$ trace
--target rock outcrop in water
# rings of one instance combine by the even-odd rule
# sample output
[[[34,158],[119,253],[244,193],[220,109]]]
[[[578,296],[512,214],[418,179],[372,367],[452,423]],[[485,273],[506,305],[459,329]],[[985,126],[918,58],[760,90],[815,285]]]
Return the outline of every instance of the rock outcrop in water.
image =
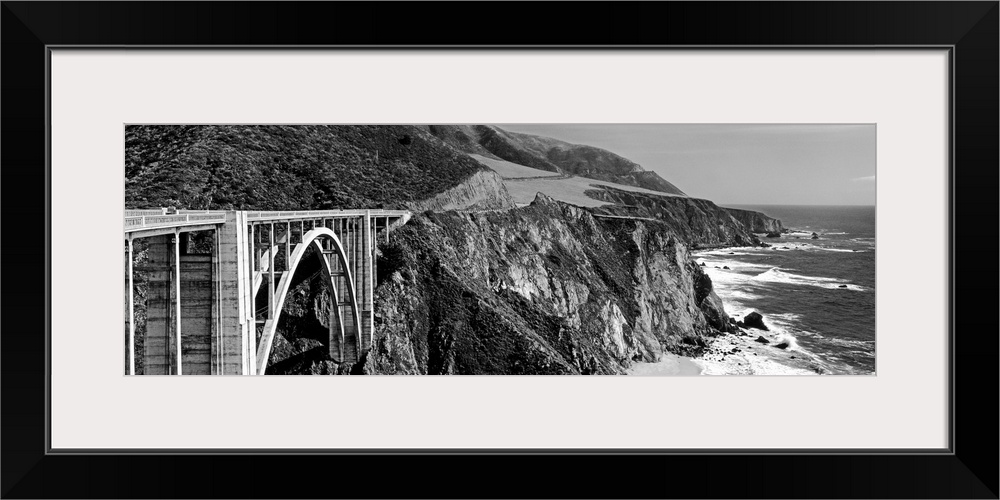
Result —
[[[589,211],[540,196],[530,206],[501,213],[423,213],[396,232],[378,267],[383,280],[376,292],[376,338],[362,368],[366,374],[623,374],[633,361],[652,361],[665,350],[691,354],[730,323],[708,277],[690,257],[685,239],[669,224],[634,220],[595,218]]]

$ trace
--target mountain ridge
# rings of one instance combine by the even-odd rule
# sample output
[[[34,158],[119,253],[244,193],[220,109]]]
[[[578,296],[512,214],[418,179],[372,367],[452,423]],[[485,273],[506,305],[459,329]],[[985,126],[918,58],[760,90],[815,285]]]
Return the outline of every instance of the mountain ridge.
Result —
[[[544,136],[512,132],[493,125],[430,125],[425,128],[431,133],[456,148],[467,153],[479,154],[541,170],[579,176],[649,189],[682,196],[686,194],[677,187],[654,172],[645,170],[642,166],[622,156],[598,147],[572,143]]]

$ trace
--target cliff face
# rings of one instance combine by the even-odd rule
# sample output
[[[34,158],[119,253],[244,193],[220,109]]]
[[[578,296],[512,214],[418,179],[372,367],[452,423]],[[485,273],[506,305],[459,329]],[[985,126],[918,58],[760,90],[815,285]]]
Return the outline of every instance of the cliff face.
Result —
[[[754,211],[730,208],[723,208],[727,211],[737,220],[743,224],[755,233],[781,233],[783,228],[780,220],[769,217],[759,212]]]
[[[465,214],[452,212],[421,214],[395,233],[379,262],[380,284],[376,292],[376,331],[374,343],[363,364],[365,374],[503,374],[622,373],[634,360],[654,360],[662,351],[693,352],[706,342],[703,338],[728,328],[728,318],[711,286],[711,281],[690,258],[687,245],[669,225],[655,222],[595,218],[585,210],[540,196],[531,206],[504,212]]]
[[[732,209],[722,208],[707,200],[682,197],[659,196],[610,188],[588,190],[586,194],[596,199],[616,204],[595,208],[595,212],[612,215],[661,219],[672,227],[685,241],[702,246],[747,246],[760,244],[760,240],[754,234],[757,227],[781,227],[779,221],[760,213],[740,210],[742,219],[735,217]]]
[[[476,210],[491,210],[512,208],[516,206],[515,202],[506,189],[500,176],[492,171],[484,170],[474,174],[460,184],[429,199],[408,204],[408,208],[414,211],[440,211],[469,209]]]

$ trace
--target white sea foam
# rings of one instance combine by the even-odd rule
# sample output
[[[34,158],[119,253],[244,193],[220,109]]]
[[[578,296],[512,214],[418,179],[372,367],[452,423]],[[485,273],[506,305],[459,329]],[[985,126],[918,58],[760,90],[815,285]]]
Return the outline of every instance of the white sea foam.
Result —
[[[834,278],[807,276],[786,272],[776,267],[774,267],[752,278],[752,280],[760,282],[793,284],[794,285],[814,286],[824,288],[838,289],[840,288],[857,291],[861,291],[865,290],[863,287]]]
[[[717,249],[697,253],[698,261],[707,264],[702,268],[711,278],[716,292],[723,301],[726,311],[737,320],[743,320],[751,311],[762,314],[769,331],[747,329],[748,337],[728,335],[718,338],[712,345],[713,351],[693,361],[702,368],[702,374],[813,374],[819,371],[825,373],[860,373],[850,366],[850,359],[860,356],[873,357],[873,345],[862,341],[832,339],[813,332],[802,330],[801,314],[790,312],[776,312],[746,306],[771,293],[758,287],[779,283],[837,289],[844,285],[846,290],[863,291],[864,287],[833,278],[798,274],[771,264],[746,263],[734,260],[745,254],[767,255],[778,247],[787,247],[777,251],[820,251],[851,252],[851,249],[822,247],[807,241],[784,240],[769,248]],[[813,354],[807,346],[815,342],[832,343],[841,348],[843,359],[835,353]],[[770,343],[761,345],[753,340],[762,335]],[[788,345],[783,349],[775,347],[783,343]],[[806,338],[808,342],[804,345],[798,341]],[[741,350],[732,352],[733,347]]]
[[[732,247],[730,248],[726,248],[707,250],[692,252],[692,256],[697,257],[729,255],[760,255],[764,249],[760,247]]]
[[[843,252],[848,253],[855,252],[855,250],[846,248],[840,248],[814,245],[809,243],[801,243],[789,242],[787,243],[773,246],[771,249],[777,251],[790,251],[794,250],[807,251],[820,251]]]
[[[774,266],[766,264],[752,263],[727,259],[705,259],[702,261],[698,261],[706,263],[702,268],[708,270],[718,268],[725,271],[722,267],[730,267],[729,271],[742,270],[764,269],[768,269]]]

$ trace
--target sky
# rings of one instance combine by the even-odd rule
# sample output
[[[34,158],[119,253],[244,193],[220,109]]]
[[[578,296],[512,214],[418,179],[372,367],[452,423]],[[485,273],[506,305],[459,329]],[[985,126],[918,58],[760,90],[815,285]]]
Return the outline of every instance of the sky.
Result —
[[[546,136],[572,143],[600,147],[636,162],[647,170],[654,171],[692,197],[708,199],[720,204],[847,205],[875,205],[876,129],[874,124],[595,124],[498,124],[500,128],[511,131]]]

